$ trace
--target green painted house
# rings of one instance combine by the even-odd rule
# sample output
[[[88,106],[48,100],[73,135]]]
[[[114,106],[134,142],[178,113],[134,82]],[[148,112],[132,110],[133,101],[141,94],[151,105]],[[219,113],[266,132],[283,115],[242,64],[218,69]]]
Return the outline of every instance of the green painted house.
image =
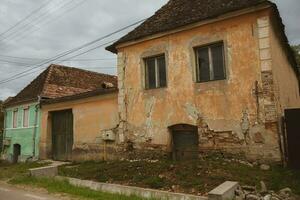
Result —
[[[18,160],[23,161],[30,159],[34,159],[38,157],[39,153],[39,146],[38,148],[39,140],[39,124],[40,112],[39,105],[38,101],[33,101],[18,105],[16,105],[5,108],[5,119],[4,142],[4,154],[6,159],[12,161],[17,162]]]
[[[4,120],[3,147],[2,158],[12,162],[35,160],[39,158],[39,145],[41,128],[41,109],[40,104],[43,100],[52,99],[75,95],[99,89],[108,76],[103,74],[98,73],[75,68],[58,65],[51,65],[27,86],[14,97],[10,98],[4,102]]]

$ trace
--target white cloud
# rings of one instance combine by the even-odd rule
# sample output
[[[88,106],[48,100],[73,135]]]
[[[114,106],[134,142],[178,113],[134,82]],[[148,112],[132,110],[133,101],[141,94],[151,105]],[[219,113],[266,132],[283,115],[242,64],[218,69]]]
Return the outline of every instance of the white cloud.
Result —
[[[85,0],[85,2],[71,11],[67,12],[68,7],[51,14],[46,17],[46,23],[38,24],[39,29],[29,30],[22,30],[22,34],[29,33],[26,37],[20,36],[10,41],[1,41],[0,35],[0,55],[7,55],[25,57],[48,58],[73,48],[114,31],[129,24],[150,16],[168,0],[117,0],[113,1],[109,0]],[[7,29],[36,9],[46,1],[28,0],[1,0],[0,9],[0,34]],[[300,43],[300,27],[298,22],[300,17],[300,0],[274,0],[278,5],[286,27],[289,39],[292,44]],[[74,61],[64,63],[74,66],[105,73],[116,74],[116,60],[104,60],[100,61],[82,62]],[[0,97],[4,98],[16,93],[26,86],[40,71],[29,76],[4,84],[0,85]],[[20,66],[13,64],[7,64],[0,62],[0,81],[26,69],[24,66]],[[115,55],[101,48],[99,50],[93,51],[88,54],[81,56],[81,58],[115,58]],[[119,38],[127,32],[118,34],[106,41]],[[66,0],[52,0],[52,4],[62,2],[66,2]],[[19,62],[30,62],[27,60],[16,60]],[[79,2],[82,0],[75,0],[74,3]],[[58,15],[60,18],[53,18]]]
[[[15,96],[15,91],[11,90],[13,89],[3,88],[5,89],[0,89],[0,100],[4,100],[8,98],[8,97]]]

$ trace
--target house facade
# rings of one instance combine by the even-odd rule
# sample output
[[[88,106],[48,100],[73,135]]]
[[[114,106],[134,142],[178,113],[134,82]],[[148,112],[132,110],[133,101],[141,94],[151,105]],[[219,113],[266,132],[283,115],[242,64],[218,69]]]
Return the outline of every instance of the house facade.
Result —
[[[117,130],[117,126],[119,119],[117,108],[118,108],[117,99],[117,87],[107,89],[102,89],[76,95],[49,100],[46,100],[41,103],[41,128],[40,149],[40,158],[43,159],[68,160],[76,161],[93,160],[105,160],[109,158],[112,159],[111,150],[113,146],[113,142],[117,139],[115,137]]]
[[[282,123],[281,119],[286,108],[300,107],[299,90],[299,77],[294,58],[288,45],[282,22],[275,4],[268,1],[252,0],[222,0],[218,1],[198,0],[172,0],[134,30],[111,46],[107,47],[108,50],[118,55],[118,85],[119,89],[118,108],[120,117],[119,132],[120,141],[131,146],[131,149],[147,154],[149,152],[168,153],[176,159],[183,159],[191,157],[198,157],[200,152],[213,151],[221,151],[233,153],[243,153],[250,159],[260,159],[274,161],[281,161],[284,156]]]
[[[24,104],[11,106],[5,109],[5,118],[4,141],[4,151],[5,159],[16,162],[18,161],[25,161],[29,159],[35,159],[39,154],[39,131],[40,109],[37,101],[35,102],[29,102]],[[19,156],[14,158],[14,151]]]
[[[46,101],[82,94],[98,92],[105,94],[112,90],[117,92],[117,77],[109,75],[58,65],[51,65],[18,94],[4,103],[5,128],[4,129],[3,155],[4,159],[15,162],[40,159],[40,148],[42,151],[42,158],[53,158],[59,160],[69,160],[68,153],[66,148],[60,151],[62,157],[45,156],[47,151],[43,148],[45,145],[44,135],[40,133],[46,134],[49,126],[41,120],[47,119],[49,110],[54,111],[53,106],[43,112],[41,105]],[[55,142],[59,143],[58,147],[69,145],[68,141],[73,141],[73,133],[68,135],[64,129],[56,139]],[[73,131],[73,117],[72,112],[66,112],[59,116],[61,121],[68,119],[71,123],[65,124],[60,124],[61,127],[72,126],[67,129]],[[91,109],[88,114],[96,118],[102,118],[96,115],[98,111]],[[112,120],[115,119],[108,114],[107,117]],[[75,131],[81,127],[74,127]],[[87,134],[87,132],[81,132],[80,134]],[[72,106],[67,109],[72,111]],[[82,112],[81,117],[85,118]],[[59,109],[63,106],[59,104]],[[88,126],[86,123],[84,127]],[[53,140],[46,140],[52,142]],[[40,143],[40,137],[42,140]]]

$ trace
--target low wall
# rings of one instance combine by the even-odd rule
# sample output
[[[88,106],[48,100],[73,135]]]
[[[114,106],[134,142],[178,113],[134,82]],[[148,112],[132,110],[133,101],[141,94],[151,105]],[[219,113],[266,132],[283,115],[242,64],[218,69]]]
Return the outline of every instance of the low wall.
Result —
[[[112,184],[102,183],[91,181],[77,179],[73,178],[61,177],[57,176],[59,177],[54,177],[58,180],[66,180],[72,185],[80,187],[86,187],[95,190],[109,193],[118,194],[129,196],[133,195],[145,198],[152,198],[166,200],[208,200],[208,198],[206,197],[191,195],[178,193],[174,193],[163,191],[150,189],[146,189],[137,187],[127,186]]]

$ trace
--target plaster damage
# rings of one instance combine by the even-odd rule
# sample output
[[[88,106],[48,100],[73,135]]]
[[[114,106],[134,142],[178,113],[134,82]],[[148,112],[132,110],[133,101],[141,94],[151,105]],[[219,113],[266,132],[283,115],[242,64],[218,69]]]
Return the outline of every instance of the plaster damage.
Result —
[[[274,70],[277,66],[272,54],[270,41],[273,30],[269,20],[271,13],[268,8],[254,13],[245,14],[238,17],[216,22],[154,39],[131,45],[118,49],[119,103],[120,123],[119,132],[121,139],[130,144],[132,150],[143,152],[150,150],[162,150],[166,152],[172,152],[172,134],[169,127],[178,124],[188,124],[198,127],[199,143],[199,152],[214,150],[236,153],[244,153],[250,159],[261,159],[273,161],[281,161],[281,155],[279,141],[280,130],[278,126],[278,98],[279,94],[275,92]],[[195,62],[194,47],[210,43],[223,40],[225,48],[225,57],[227,76],[227,80],[204,83],[195,83],[194,72]],[[163,52],[166,57],[168,87],[154,90],[144,90],[144,79],[143,60],[144,56],[156,55]],[[282,61],[286,68],[290,68],[288,63]],[[294,86],[298,87],[295,79]]]

